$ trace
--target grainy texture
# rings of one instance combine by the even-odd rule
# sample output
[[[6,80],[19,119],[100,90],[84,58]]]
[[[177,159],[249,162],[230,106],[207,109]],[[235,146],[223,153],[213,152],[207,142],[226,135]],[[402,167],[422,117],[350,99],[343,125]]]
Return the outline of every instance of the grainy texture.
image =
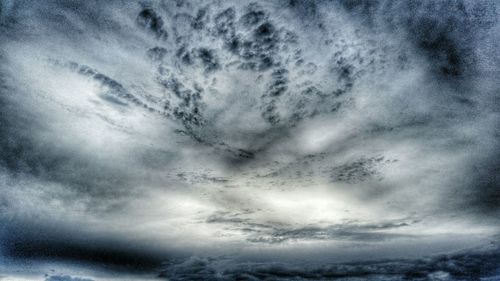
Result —
[[[498,2],[484,0],[362,1],[346,0],[316,1],[279,0],[273,1],[122,1],[0,0],[0,279],[62,281],[169,279],[181,280],[499,280],[500,170],[500,63]]]

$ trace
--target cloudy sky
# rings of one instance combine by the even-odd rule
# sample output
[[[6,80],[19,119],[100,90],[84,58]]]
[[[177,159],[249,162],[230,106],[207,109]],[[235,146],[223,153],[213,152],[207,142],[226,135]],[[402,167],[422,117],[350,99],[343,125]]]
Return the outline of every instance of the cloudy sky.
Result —
[[[496,0],[359,1],[355,0],[196,1],[0,0],[0,280],[76,281],[129,280],[496,280],[500,279],[500,52],[500,7]]]

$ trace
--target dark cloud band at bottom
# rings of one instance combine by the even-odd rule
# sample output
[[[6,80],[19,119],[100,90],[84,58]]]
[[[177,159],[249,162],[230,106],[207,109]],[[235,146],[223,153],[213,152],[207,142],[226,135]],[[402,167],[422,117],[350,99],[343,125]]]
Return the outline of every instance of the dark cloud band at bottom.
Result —
[[[142,272],[153,271],[161,267],[162,263],[169,258],[166,252],[128,240],[110,236],[101,236],[88,233],[84,230],[69,230],[65,228],[25,224],[25,225],[10,226],[3,229],[3,254],[15,260],[21,261],[26,260],[43,261],[74,262],[88,264],[92,267],[108,269],[115,271]]]

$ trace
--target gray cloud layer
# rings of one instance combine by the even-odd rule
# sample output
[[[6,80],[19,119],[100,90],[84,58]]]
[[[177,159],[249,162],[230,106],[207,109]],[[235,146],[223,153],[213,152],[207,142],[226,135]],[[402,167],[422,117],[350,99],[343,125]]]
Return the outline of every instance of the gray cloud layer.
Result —
[[[420,256],[477,247],[497,238],[500,190],[499,100],[498,5],[495,1],[259,1],[251,2],[231,1],[51,1],[38,2],[17,0],[0,3],[0,249],[3,259],[21,263],[28,260],[85,263],[135,272],[154,271],[165,261],[180,259],[161,275],[182,281],[204,277],[223,280],[232,278],[265,279],[377,278],[446,280],[495,275],[497,253],[469,253],[421,261]],[[222,272],[205,256],[236,255]],[[385,259],[400,258],[400,250],[419,246],[423,250],[405,255],[413,261],[380,262]],[[352,251],[356,265],[340,265],[325,269],[322,261],[345,262]],[[261,261],[242,270],[237,258]],[[274,266],[287,258],[300,265],[293,268]],[[50,276],[47,280],[76,280],[63,274]],[[308,260],[319,264],[311,270],[299,264]],[[368,264],[357,263],[364,259],[376,260]],[[330,253],[316,253],[319,247]]]
[[[495,280],[498,276],[498,264],[494,261],[499,258],[498,248],[474,253],[462,253],[438,256],[417,260],[392,260],[372,262],[337,264],[321,266],[306,267],[287,264],[266,264],[244,263],[229,264],[219,260],[194,257],[179,263],[170,265],[162,275],[170,280],[481,280]]]

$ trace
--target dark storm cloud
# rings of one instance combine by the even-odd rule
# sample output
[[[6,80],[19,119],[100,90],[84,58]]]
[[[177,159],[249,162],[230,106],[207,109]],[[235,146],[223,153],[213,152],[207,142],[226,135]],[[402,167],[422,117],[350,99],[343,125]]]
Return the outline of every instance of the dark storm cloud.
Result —
[[[125,237],[102,234],[96,234],[75,224],[72,228],[65,225],[59,225],[53,222],[26,222],[21,224],[19,220],[14,223],[9,223],[1,228],[2,250],[3,254],[15,261],[22,262],[26,260],[43,261],[74,262],[88,264],[100,269],[134,272],[152,271],[160,267],[164,261],[168,260],[170,253],[164,250],[149,246],[145,243],[132,242]]]
[[[456,1],[452,2],[440,1],[409,1],[405,2],[389,1],[338,1],[349,12],[357,16],[368,24],[380,25],[391,30],[403,30],[408,33],[408,38],[414,42],[416,47],[422,50],[432,64],[435,72],[447,78],[454,78],[463,79],[465,75],[476,73],[478,60],[477,62],[476,44],[482,40],[485,33],[497,23],[498,19],[497,15],[498,11],[494,1]]]

